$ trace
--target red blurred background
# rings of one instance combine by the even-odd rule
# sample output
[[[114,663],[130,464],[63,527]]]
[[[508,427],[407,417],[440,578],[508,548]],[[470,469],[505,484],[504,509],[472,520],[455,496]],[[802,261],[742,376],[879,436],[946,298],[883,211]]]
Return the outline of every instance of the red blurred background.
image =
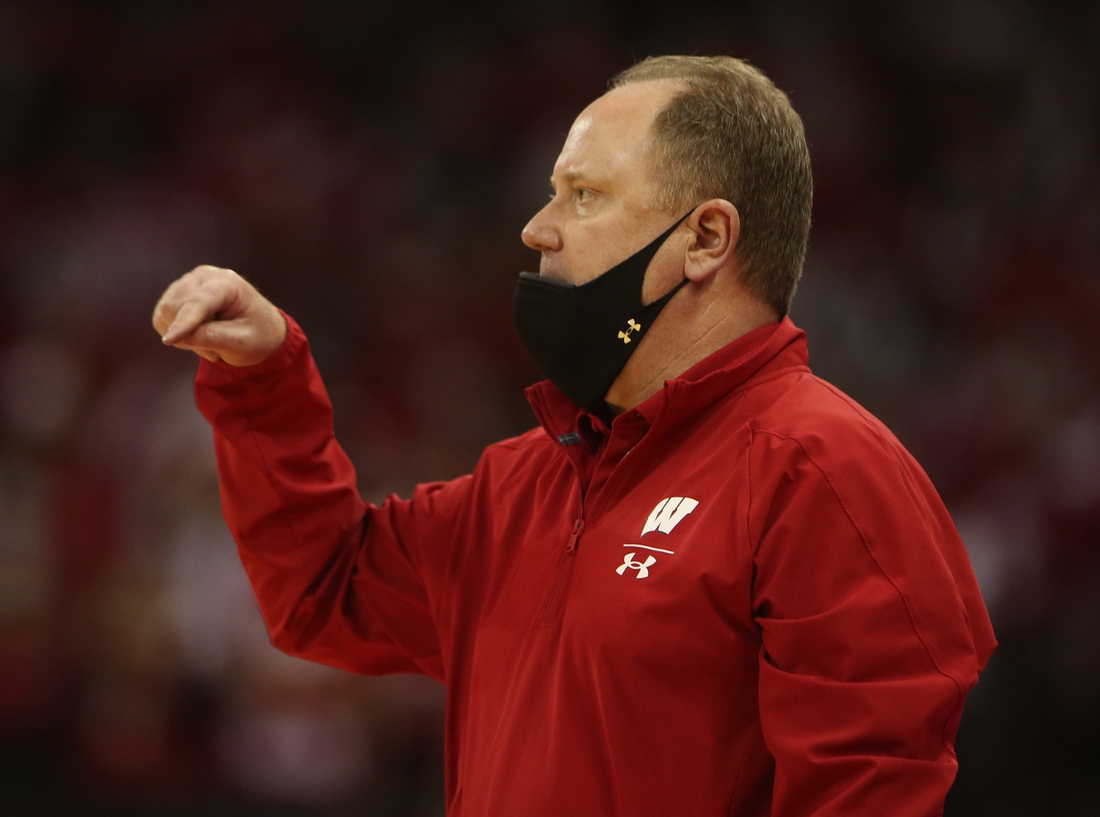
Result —
[[[605,1],[509,4],[218,2],[0,2],[0,813],[9,814],[442,815],[441,688],[422,678],[361,679],[283,657],[269,646],[219,510],[209,432],[190,402],[194,358],[161,346],[148,321],[156,297],[171,280],[201,262],[233,267],[251,279],[307,329],[336,405],[338,429],[368,500],[471,469],[483,445],[534,425],[521,388],[538,378],[509,325],[515,274],[538,264],[518,234],[548,193],[547,178],[570,121],[616,71],[651,53],[728,53],[751,59],[789,92],[808,129],[817,188],[809,261],[792,316],[809,334],[812,366],[885,420],[931,473],[969,548],[1002,645],[969,702],[958,743],[961,768],[948,815],[1100,815],[1100,20],[1100,3],[1009,0],[634,3]]]

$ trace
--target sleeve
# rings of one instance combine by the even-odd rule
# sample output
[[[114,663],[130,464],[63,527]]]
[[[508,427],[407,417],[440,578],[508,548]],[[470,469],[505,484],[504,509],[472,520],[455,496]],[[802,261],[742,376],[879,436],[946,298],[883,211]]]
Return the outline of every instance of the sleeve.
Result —
[[[754,503],[749,532],[756,544],[753,608],[763,638],[759,666],[759,702],[763,735],[776,764],[772,813],[776,817],[827,816],[914,817],[940,814],[957,767],[953,745],[965,697],[993,649],[993,635],[960,539],[927,478],[903,450],[854,442],[830,461],[810,443],[758,433],[751,446]]]
[[[288,335],[282,347],[262,364],[241,368],[201,361],[195,384],[196,404],[213,427],[224,516],[233,534],[274,645],[290,654],[363,674],[418,672],[446,680],[434,603],[432,566],[444,564],[457,536],[455,519],[468,491],[469,478],[418,486],[411,501],[391,497],[380,507],[365,504],[358,495],[353,465],[334,437],[331,404],[300,327],[287,315]]]

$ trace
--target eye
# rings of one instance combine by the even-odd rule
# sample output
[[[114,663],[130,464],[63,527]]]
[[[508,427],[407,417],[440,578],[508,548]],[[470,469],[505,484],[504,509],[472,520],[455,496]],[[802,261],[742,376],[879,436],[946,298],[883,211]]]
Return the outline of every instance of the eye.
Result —
[[[593,195],[591,190],[584,188],[576,188],[573,193],[573,198],[575,202],[583,204],[591,199]]]

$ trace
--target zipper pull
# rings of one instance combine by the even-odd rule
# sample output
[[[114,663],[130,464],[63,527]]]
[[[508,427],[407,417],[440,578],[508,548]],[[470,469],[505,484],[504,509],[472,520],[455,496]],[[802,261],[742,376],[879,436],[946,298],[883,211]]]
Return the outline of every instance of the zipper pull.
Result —
[[[575,552],[580,537],[584,529],[585,523],[583,518],[578,518],[575,522],[570,537],[566,547],[566,553],[571,554]]]

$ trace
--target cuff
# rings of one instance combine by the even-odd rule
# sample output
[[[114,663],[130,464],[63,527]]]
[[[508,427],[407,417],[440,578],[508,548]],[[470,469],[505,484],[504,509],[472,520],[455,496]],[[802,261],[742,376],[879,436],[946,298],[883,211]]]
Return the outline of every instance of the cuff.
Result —
[[[290,315],[279,308],[280,313],[286,321],[287,332],[283,342],[278,349],[261,362],[247,366],[235,366],[223,361],[212,362],[200,357],[197,379],[222,383],[235,380],[241,380],[265,375],[289,368],[291,364],[304,350],[308,350],[308,341],[302,329]]]

